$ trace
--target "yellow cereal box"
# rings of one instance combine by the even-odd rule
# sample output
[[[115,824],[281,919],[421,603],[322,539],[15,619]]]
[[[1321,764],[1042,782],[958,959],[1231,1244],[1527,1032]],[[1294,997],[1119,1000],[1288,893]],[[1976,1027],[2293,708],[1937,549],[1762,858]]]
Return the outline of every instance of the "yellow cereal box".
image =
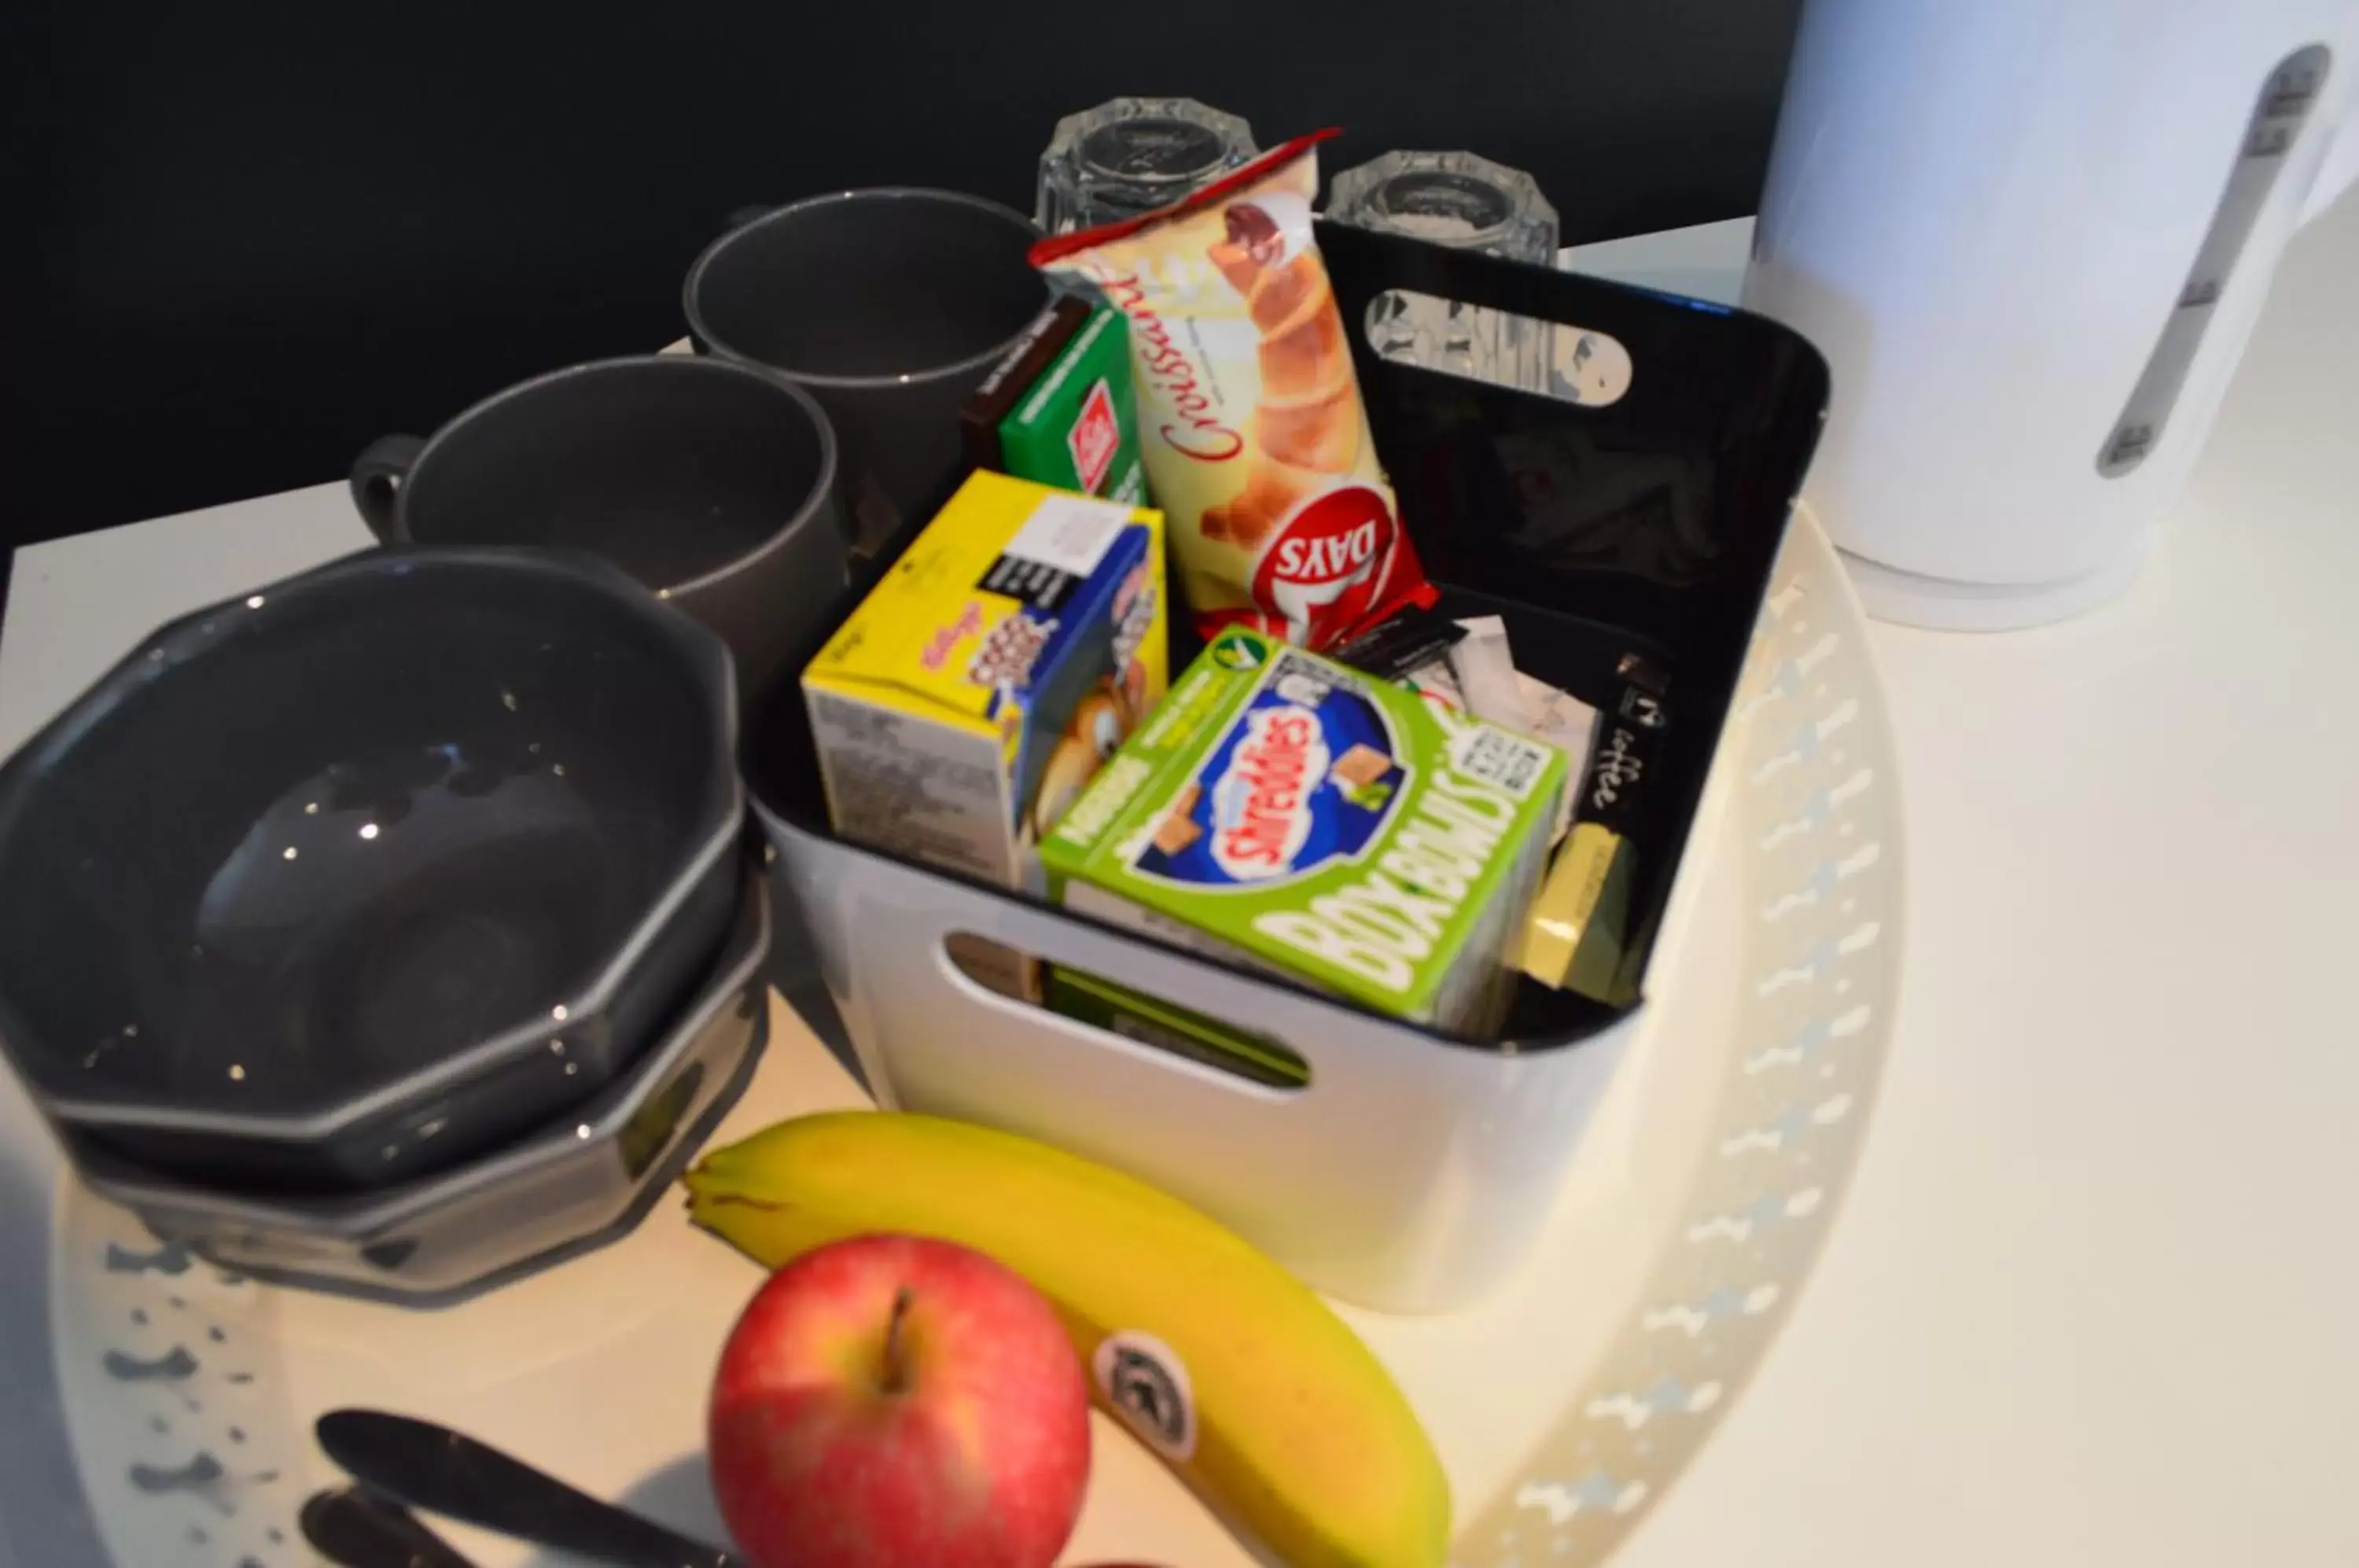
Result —
[[[1041,887],[1035,846],[1085,783],[1161,696],[1168,680],[1167,620],[1161,515],[980,470],[973,474],[806,669],[801,677],[833,827],[845,837],[1008,887]]]

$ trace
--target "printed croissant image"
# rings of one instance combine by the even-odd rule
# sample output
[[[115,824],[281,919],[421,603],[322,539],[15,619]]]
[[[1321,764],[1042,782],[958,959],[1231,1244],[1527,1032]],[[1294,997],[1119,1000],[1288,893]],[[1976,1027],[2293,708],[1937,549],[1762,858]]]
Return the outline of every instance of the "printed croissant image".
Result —
[[[1324,266],[1314,247],[1285,257],[1283,237],[1269,216],[1252,203],[1238,202],[1224,212],[1226,235],[1206,253],[1228,283],[1245,299],[1258,335],[1262,397],[1256,410],[1252,464],[1245,488],[1234,498],[1203,513],[1202,534],[1251,550],[1260,544],[1303,496],[1352,472],[1360,453],[1364,425],[1345,331]]]

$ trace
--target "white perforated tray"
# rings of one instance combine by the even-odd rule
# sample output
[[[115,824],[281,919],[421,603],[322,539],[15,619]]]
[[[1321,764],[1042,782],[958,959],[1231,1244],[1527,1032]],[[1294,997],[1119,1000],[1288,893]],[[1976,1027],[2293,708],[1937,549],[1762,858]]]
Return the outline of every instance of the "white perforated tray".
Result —
[[[1468,1310],[1422,1319],[1345,1312],[1395,1371],[1434,1436],[1458,1498],[1458,1568],[1595,1563],[1660,1498],[1743,1387],[1792,1305],[1836,1212],[1872,1105],[1900,966],[1901,844],[1893,748],[1857,606],[1825,538],[1806,516],[1793,528],[1649,986],[1658,1000],[1598,1110],[1531,1262]],[[627,1240],[452,1310],[421,1312],[260,1287],[158,1249],[126,1217],[80,1191],[12,1081],[0,1083],[0,1559],[37,1568],[236,1568],[310,1563],[292,1521],[303,1497],[332,1477],[308,1436],[311,1417],[338,1402],[380,1403],[447,1421],[682,1527],[717,1533],[699,1453],[706,1374],[756,1270],[665,1205]],[[1102,1420],[1091,1497],[1070,1560],[1134,1559],[1206,1568],[1247,1559],[1147,1453]],[[763,1072],[720,1136],[728,1138],[799,1110],[860,1103],[858,1084],[783,1006]],[[451,1538],[488,1568],[556,1561],[453,1526]]]

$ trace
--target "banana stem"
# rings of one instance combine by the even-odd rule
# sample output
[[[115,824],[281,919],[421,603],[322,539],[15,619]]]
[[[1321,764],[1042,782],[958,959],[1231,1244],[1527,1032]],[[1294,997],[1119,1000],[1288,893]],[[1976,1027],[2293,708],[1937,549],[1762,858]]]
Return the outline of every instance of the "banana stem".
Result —
[[[901,1344],[901,1334],[907,1314],[912,1303],[912,1293],[904,1286],[897,1291],[883,1346],[881,1388],[886,1395],[897,1395],[906,1391],[908,1385],[907,1368]]]

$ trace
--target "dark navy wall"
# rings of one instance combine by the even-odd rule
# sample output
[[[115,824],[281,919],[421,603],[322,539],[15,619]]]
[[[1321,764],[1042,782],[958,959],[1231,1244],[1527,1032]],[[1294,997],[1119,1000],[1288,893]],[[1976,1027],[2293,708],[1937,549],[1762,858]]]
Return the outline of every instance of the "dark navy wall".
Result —
[[[0,236],[9,269],[0,304],[0,528],[16,542],[331,478],[377,432],[421,429],[508,380],[574,359],[654,346],[678,334],[677,278],[731,208],[842,186],[891,180],[965,187],[1027,206],[1033,159],[1059,114],[1125,92],[1187,93],[1247,114],[1264,141],[1332,123],[1350,133],[1328,152],[1330,170],[1393,146],[1466,147],[1537,173],[1576,242],[1748,212],[1760,181],[1799,0],[1390,0],[1136,5],[796,3],[792,0],[11,0],[0,9],[0,114],[8,123]]]

